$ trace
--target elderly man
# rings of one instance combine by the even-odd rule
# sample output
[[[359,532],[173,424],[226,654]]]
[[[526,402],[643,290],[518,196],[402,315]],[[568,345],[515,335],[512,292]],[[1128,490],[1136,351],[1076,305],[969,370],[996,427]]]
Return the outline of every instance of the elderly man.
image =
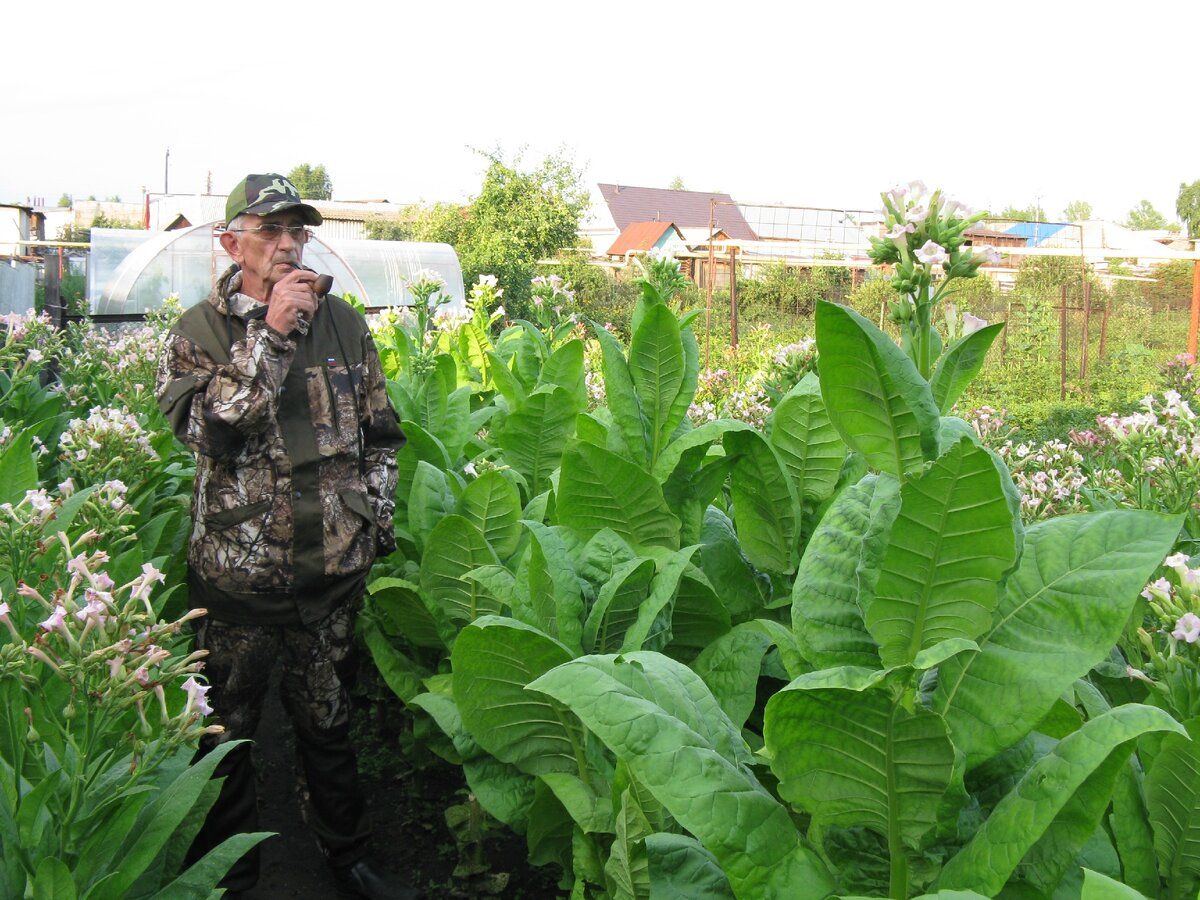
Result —
[[[279,174],[253,174],[229,195],[221,244],[234,261],[206,300],[186,311],[172,331],[159,365],[159,404],[178,435],[196,454],[192,531],[188,548],[189,604],[209,610],[196,629],[197,647],[209,650],[205,672],[211,686],[210,702],[225,730],[200,749],[204,753],[220,741],[254,736],[275,659],[282,659],[281,696],[295,729],[301,773],[310,801],[306,813],[343,896],[388,897],[416,896],[373,867],[365,856],[368,830],[349,729],[347,682],[355,667],[354,624],[369,569],[377,554],[394,550],[393,515],[397,452],[405,440],[388,398],[376,348],[362,317],[338,296],[322,296],[318,274],[301,266],[304,248],[321,215]],[[226,782],[190,853],[195,860],[230,835],[257,830],[255,775],[248,743],[232,752],[218,771]],[[231,892],[246,891],[258,879],[258,856],[254,851],[236,864],[222,884]]]

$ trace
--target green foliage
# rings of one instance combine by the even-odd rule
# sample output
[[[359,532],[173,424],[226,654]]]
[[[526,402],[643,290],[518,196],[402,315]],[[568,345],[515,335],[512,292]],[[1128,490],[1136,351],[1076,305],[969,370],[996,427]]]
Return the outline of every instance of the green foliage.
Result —
[[[71,198],[65,191],[60,197],[56,205],[60,208],[69,208],[72,203]]]
[[[304,163],[295,167],[288,173],[287,177],[298,190],[302,198],[312,200],[330,200],[332,196],[332,182],[323,163],[315,166]]]
[[[997,218],[1004,219],[1031,222],[1040,222],[1045,221],[1045,212],[1038,201],[1024,206],[1008,205],[997,214]]]
[[[1134,207],[1130,209],[1125,220],[1122,224],[1134,230],[1159,230],[1167,228],[1168,224],[1167,219],[1153,207],[1149,200],[1143,199]]]
[[[452,245],[459,255],[465,283],[473,283],[480,274],[493,274],[498,278],[511,317],[532,319],[530,284],[537,260],[553,258],[560,249],[574,245],[577,229],[589,199],[580,173],[567,158],[550,155],[532,170],[521,170],[519,158],[509,163],[497,152],[483,154],[489,162],[480,191],[465,206],[439,205],[406,214],[413,222],[411,240],[446,242]]]
[[[1177,197],[1176,208],[1176,214],[1186,227],[1185,236],[1193,236],[1200,235],[1200,179],[1189,184],[1181,183]]]
[[[393,241],[408,241],[413,240],[413,226],[407,222],[389,219],[382,217],[375,217],[365,220],[364,225],[367,239]]]
[[[579,397],[585,356],[577,339],[522,324],[463,350],[464,329],[433,342],[441,355],[420,392],[401,352],[393,391],[406,414],[413,463],[401,462],[399,551],[378,569],[368,617],[371,651],[407,703],[438,726],[429,747],[462,763],[473,793],[491,815],[528,835],[531,860],[559,862],[574,896],[722,896],[827,896],[831,891],[968,897],[966,886],[1041,898],[1082,887],[1081,865],[1110,872],[1117,852],[1126,871],[1158,876],[1150,823],[1167,812],[1139,806],[1139,788],[1122,773],[1150,765],[1150,754],[1131,756],[1140,735],[1180,730],[1165,711],[1132,704],[1111,709],[1088,680],[1124,632],[1140,590],[1176,539],[1181,519],[1139,510],[1108,510],[1022,527],[1018,494],[1005,464],[948,411],[974,380],[1003,326],[963,334],[960,318],[928,345],[928,374],[870,318],[822,301],[815,308],[820,374],[809,372],[781,396],[764,432],[740,422],[688,418],[701,379],[693,315],[680,315],[677,279],[650,264],[629,320],[629,345],[604,328],[594,328],[606,403],[585,413]],[[1039,265],[1026,274],[1026,291],[1050,295],[1070,272]],[[994,302],[994,292],[972,285],[954,297],[965,308]],[[1114,792],[1128,818],[1110,837],[1102,822]],[[1168,762],[1180,756],[1174,744],[1158,740]],[[471,430],[447,430],[457,417],[470,420]]]
[[[757,277],[741,279],[738,284],[739,312],[753,318],[755,313],[789,311],[796,314],[811,315],[817,300],[841,301],[849,291],[851,279],[850,270],[839,266],[816,266],[809,268],[790,266],[780,263],[769,263],[759,267]]]
[[[1082,200],[1076,200],[1068,203],[1063,212],[1062,217],[1065,222],[1076,222],[1091,219],[1093,214],[1093,207],[1089,202]]]

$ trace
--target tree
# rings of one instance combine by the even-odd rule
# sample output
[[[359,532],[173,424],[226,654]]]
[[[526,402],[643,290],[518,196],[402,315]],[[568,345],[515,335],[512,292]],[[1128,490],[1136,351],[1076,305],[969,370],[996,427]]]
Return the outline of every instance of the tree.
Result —
[[[1074,222],[1092,219],[1093,207],[1089,202],[1081,200],[1076,200],[1067,204],[1063,212],[1063,217],[1066,222]]]
[[[409,240],[449,243],[459,255],[465,285],[472,285],[480,274],[494,274],[504,291],[504,305],[511,317],[532,318],[530,281],[536,273],[537,260],[553,257],[563,248],[575,245],[578,226],[590,199],[581,174],[569,159],[549,155],[533,170],[521,170],[519,157],[509,163],[498,152],[481,154],[490,161],[479,193],[464,206],[448,204],[406,208],[401,218],[408,225]]]
[[[686,190],[682,179],[680,176],[676,176],[668,186],[668,189],[678,191],[682,191]]]
[[[60,197],[56,205],[61,208],[69,208],[72,202],[70,196],[64,192]]]
[[[1200,235],[1200,179],[1189,184],[1181,183],[1177,199],[1176,208],[1177,215],[1186,227],[1188,236],[1195,237]]]
[[[332,182],[323,164],[313,167],[305,163],[295,167],[289,172],[287,177],[296,187],[303,199],[328,200],[332,198]]]
[[[1143,199],[1140,203],[1129,211],[1127,219],[1123,224],[1127,227],[1134,230],[1162,230],[1167,228],[1168,224],[1166,218],[1153,207],[1149,200]]]
[[[1002,219],[1010,219],[1024,221],[1044,221],[1044,211],[1038,203],[1034,203],[1023,207],[1018,207],[1011,205],[1007,206],[999,213],[998,217]]]

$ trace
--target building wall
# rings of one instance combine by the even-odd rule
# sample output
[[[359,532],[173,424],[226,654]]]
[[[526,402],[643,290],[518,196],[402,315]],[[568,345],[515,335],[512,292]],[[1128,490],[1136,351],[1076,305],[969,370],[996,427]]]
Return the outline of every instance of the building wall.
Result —
[[[24,313],[34,307],[36,264],[16,260],[0,264],[0,314]]]
[[[0,206],[0,256],[20,256],[29,254],[28,248],[15,242],[29,239],[29,212],[26,208],[13,206]]]

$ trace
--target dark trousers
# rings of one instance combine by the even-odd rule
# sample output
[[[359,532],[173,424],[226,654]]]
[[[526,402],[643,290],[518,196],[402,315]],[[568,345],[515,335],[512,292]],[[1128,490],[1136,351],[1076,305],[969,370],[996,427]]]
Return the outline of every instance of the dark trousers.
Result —
[[[364,800],[358,781],[356,758],[349,737],[349,700],[346,684],[353,676],[357,662],[354,647],[355,605],[342,606],[314,625],[242,625],[204,618],[196,620],[196,648],[210,650],[203,672],[212,688],[207,696],[217,722],[225,727],[224,734],[204,736],[199,752],[201,756],[226,740],[253,738],[258,726],[275,660],[282,660],[280,695],[294,728],[300,773],[306,784],[309,801],[307,818],[332,866],[350,865],[365,854],[368,835]],[[213,778],[225,778],[220,794],[188,853],[189,865],[233,834],[258,831],[256,779],[249,743],[234,749],[217,767]],[[232,891],[248,890],[258,879],[259,855],[257,847],[237,862],[220,885]]]

